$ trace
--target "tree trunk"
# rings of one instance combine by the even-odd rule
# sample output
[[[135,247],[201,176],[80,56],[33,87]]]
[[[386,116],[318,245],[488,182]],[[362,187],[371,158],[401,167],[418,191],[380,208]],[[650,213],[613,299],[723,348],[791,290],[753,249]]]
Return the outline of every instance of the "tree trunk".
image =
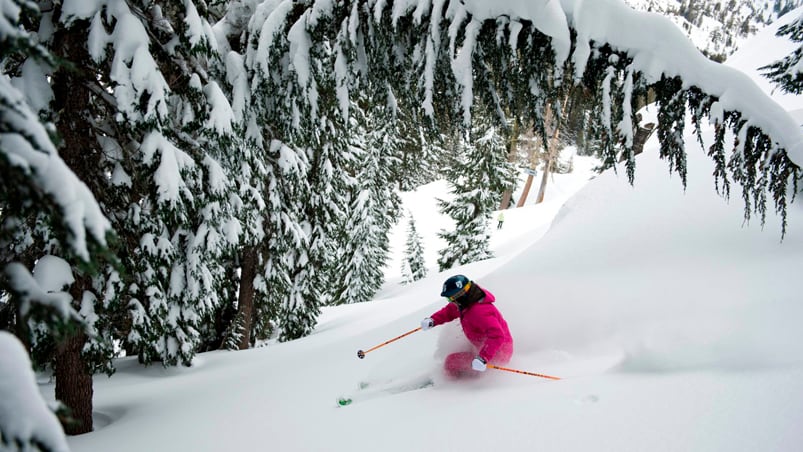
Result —
[[[61,67],[53,74],[52,83],[54,97],[52,104],[53,111],[57,112],[55,123],[61,141],[58,151],[60,156],[78,178],[88,186],[96,198],[101,204],[105,188],[104,175],[100,166],[102,158],[100,146],[95,137],[92,117],[98,115],[93,104],[93,95],[87,85],[96,84],[94,73],[84,68],[91,67],[91,59],[86,48],[86,36],[88,32],[88,22],[78,21],[68,30],[59,30],[54,36],[54,54],[75,64],[74,68]]]
[[[523,140],[527,150],[527,158],[528,166],[531,170],[537,168],[538,160],[538,149],[540,149],[540,145],[533,145],[534,137],[532,131],[528,131],[526,135],[526,140]],[[517,207],[521,207],[525,204],[531,188],[534,176],[531,173],[527,178],[521,195],[517,203]]]
[[[548,181],[548,178],[551,172],[554,159],[549,157],[549,160],[545,163],[545,167],[542,176],[541,180],[538,194],[536,200],[536,204],[543,202],[545,195],[546,186]]]
[[[239,350],[248,349],[250,344],[250,337],[252,329],[254,313],[254,300],[255,294],[254,279],[256,275],[257,263],[257,248],[252,246],[244,249],[242,258],[240,287],[238,301],[238,311],[235,317],[236,321],[241,321],[243,330],[238,345]]]
[[[92,410],[93,385],[92,376],[81,356],[81,351],[87,339],[85,333],[81,332],[69,337],[59,345],[55,360],[55,397],[70,408],[73,422],[69,422],[64,425],[65,434],[75,435],[89,432],[93,430]]]
[[[100,161],[100,150],[92,128],[91,93],[87,85],[95,82],[93,74],[84,69],[92,65],[85,42],[88,31],[88,21],[78,21],[68,30],[62,29],[57,31],[53,38],[55,54],[75,64],[74,68],[61,67],[52,76],[53,98],[52,107],[57,113],[55,124],[59,135],[62,140],[58,150],[60,156],[80,180],[87,185],[96,197],[102,192],[103,174],[98,166]],[[77,422],[64,425],[65,433],[72,435],[89,432],[93,430],[92,411],[93,381],[89,366],[82,356],[82,350],[88,339],[83,330],[66,335],[57,346],[55,360],[55,397],[70,408],[72,418]],[[91,284],[88,276],[76,275],[76,281],[70,290],[75,306],[80,306],[84,291],[90,290]]]
[[[642,126],[638,125],[636,133],[633,139],[633,143],[632,147],[634,156],[638,155],[643,152],[643,148],[646,142],[650,137],[655,129],[655,123],[647,123]],[[623,152],[620,162],[626,160],[626,156]]]
[[[547,154],[547,160],[544,165],[544,171],[542,176],[538,195],[536,199],[536,204],[543,202],[545,196],[546,186],[555,161],[559,155],[558,146],[558,141],[560,129],[560,124],[554,120],[551,104],[547,104],[545,121],[547,125],[547,133],[550,133],[549,147]],[[550,132],[548,129],[550,125],[555,128]]]
[[[533,175],[528,175],[521,195],[517,203],[516,207],[522,207],[526,201],[533,181]]]
[[[68,334],[57,346],[55,360],[55,397],[71,409],[70,420],[64,424],[65,433],[69,435],[75,435],[89,432],[93,430],[92,412],[93,408],[93,381],[89,368],[81,355],[82,350],[87,340],[86,333],[81,329],[77,332]],[[79,275],[69,292],[73,299],[73,306],[80,305],[84,295],[84,291],[91,287],[91,283],[88,277]]]

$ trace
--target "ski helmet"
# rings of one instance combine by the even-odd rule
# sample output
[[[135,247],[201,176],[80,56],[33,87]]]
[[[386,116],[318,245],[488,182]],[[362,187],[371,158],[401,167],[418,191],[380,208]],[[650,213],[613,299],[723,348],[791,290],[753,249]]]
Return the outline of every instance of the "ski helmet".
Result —
[[[441,294],[441,296],[446,297],[451,299],[455,299],[465,294],[468,290],[470,288],[471,282],[465,275],[456,275],[449,278],[444,282]]]

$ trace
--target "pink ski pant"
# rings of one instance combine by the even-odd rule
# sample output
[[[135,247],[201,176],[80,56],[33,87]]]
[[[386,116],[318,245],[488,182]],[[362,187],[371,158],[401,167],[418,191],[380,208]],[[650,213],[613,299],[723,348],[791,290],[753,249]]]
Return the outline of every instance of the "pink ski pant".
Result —
[[[458,379],[465,378],[478,377],[481,372],[474,371],[471,366],[473,359],[477,356],[477,352],[457,352],[448,355],[445,359],[444,364],[444,371],[447,377]],[[496,355],[491,361],[492,364],[502,365],[507,363],[511,359],[512,351],[509,347],[504,347],[498,351]]]

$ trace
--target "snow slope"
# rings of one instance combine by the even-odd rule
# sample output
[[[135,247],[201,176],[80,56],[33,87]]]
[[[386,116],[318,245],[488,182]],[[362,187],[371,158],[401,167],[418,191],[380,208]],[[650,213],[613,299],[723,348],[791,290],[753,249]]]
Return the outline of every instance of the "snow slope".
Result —
[[[325,309],[315,333],[301,340],[243,352],[202,354],[190,369],[142,368],[129,358],[121,360],[114,378],[97,377],[95,386],[96,432],[68,439],[73,451],[174,451],[265,450],[288,451],[480,451],[484,450],[609,451],[803,451],[803,360],[799,271],[803,256],[803,207],[799,201],[791,207],[787,237],[781,242],[778,220],[770,217],[763,231],[755,221],[743,226],[739,194],[728,204],[714,193],[710,162],[689,136],[689,182],[686,191],[660,160],[653,140],[638,159],[635,187],[628,186],[624,175],[610,171],[590,181],[558,209],[548,204],[509,211],[503,230],[494,232],[493,247],[498,257],[401,286],[390,281],[374,302]],[[564,377],[560,382],[489,369],[478,381],[445,382],[438,369],[445,353],[464,347],[459,330],[452,324],[411,335],[358,359],[356,353],[417,327],[420,320],[444,304],[437,296],[443,278],[461,271],[494,293],[517,342],[512,368]],[[354,403],[347,407],[336,407],[335,397],[356,389],[359,382],[405,381],[423,374],[435,378],[434,387]],[[408,197],[429,251],[436,251],[439,217],[423,211],[434,196],[444,196],[445,186],[434,184]],[[764,36],[764,48],[775,45],[774,37]],[[390,265],[389,278],[398,277],[399,267]],[[42,390],[52,398],[52,384],[43,384]]]

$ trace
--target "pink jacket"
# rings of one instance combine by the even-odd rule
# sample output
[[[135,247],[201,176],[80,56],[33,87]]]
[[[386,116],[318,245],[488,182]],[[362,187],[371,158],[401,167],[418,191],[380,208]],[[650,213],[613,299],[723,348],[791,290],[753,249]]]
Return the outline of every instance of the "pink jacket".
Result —
[[[505,320],[499,311],[493,304],[495,300],[494,295],[482,288],[485,297],[465,309],[461,312],[456,304],[450,303],[431,316],[436,326],[449,322],[459,317],[461,321],[462,328],[466,337],[479,351],[479,355],[488,362],[503,364],[508,362],[513,352],[513,340]]]

